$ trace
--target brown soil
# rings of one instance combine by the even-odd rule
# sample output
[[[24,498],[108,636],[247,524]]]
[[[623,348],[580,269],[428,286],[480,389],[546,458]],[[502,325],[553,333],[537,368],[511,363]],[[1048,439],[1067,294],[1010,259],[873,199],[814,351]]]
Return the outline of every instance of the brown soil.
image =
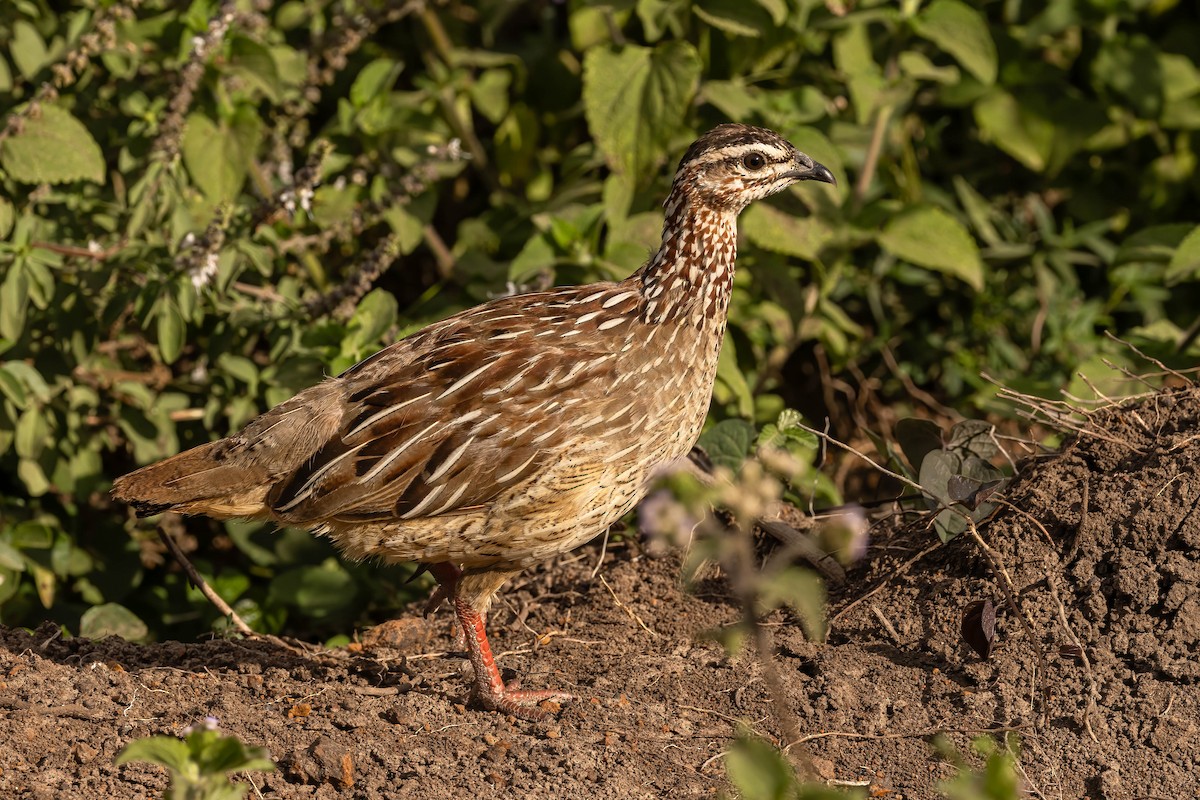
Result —
[[[528,686],[566,688],[580,697],[553,720],[532,724],[462,707],[465,666],[446,610],[425,622],[416,614],[387,629],[390,645],[301,655],[261,641],[151,644],[56,638],[54,629],[0,631],[0,797],[127,798],[159,796],[167,781],[163,769],[141,764],[113,767],[113,757],[126,741],[151,734],[175,734],[209,714],[246,742],[267,747],[280,769],[251,776],[262,797],[681,797],[712,795],[727,787],[720,757],[740,721],[769,737],[780,734],[754,656],[731,657],[699,634],[739,618],[738,608],[717,577],[690,594],[679,589],[677,560],[644,558],[631,549],[611,554],[599,580],[588,577],[598,552],[591,547],[508,590],[492,615],[493,641],[503,667],[521,675]],[[1190,798],[1200,791],[1200,392],[1160,394],[1135,406],[1102,413],[1060,453],[1030,465],[1005,495],[1022,511],[1003,510],[981,533],[1007,567],[1035,639],[1009,609],[986,556],[968,535],[913,560],[934,541],[929,531],[877,528],[870,557],[831,598],[834,623],[828,644],[809,644],[789,617],[770,618],[789,698],[808,734],[832,734],[807,741],[824,779],[871,782],[887,798],[930,798],[952,770],[928,745],[933,731],[946,730],[960,749],[979,731],[1018,727],[1027,789],[1035,798]],[[958,634],[963,610],[979,599],[992,599],[1000,610],[995,651],[986,662],[968,650]]]

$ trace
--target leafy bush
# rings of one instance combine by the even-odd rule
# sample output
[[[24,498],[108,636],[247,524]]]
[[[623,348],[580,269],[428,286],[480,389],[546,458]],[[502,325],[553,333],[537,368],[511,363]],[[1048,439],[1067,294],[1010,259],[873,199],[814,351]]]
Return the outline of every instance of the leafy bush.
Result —
[[[152,531],[106,500],[113,475],[234,430],[258,412],[426,323],[504,291],[627,276],[656,244],[670,166],[697,132],[727,118],[774,127],[839,175],[839,187],[801,187],[744,215],[739,269],[713,416],[769,424],[789,405],[819,417],[820,377],[807,364],[879,381],[884,397],[899,398],[912,383],[959,407],[991,408],[984,371],[1027,391],[1051,393],[1120,356],[1097,332],[1107,326],[1169,360],[1195,359],[1200,276],[1195,150],[1200,118],[1200,24],[1194,4],[1124,0],[1049,3],[798,0],[399,4],[356,0],[293,0],[283,3],[135,0],[69,5],[27,0],[0,7],[0,87],[7,113],[0,135],[0,516],[0,613],[7,624],[29,624],[47,615],[76,630],[87,607],[117,603],[149,622],[149,636],[189,636],[212,625],[215,613],[167,566]],[[330,633],[391,611],[405,597],[372,568],[339,563],[326,543],[245,524],[190,521],[184,534],[202,573],[261,628]],[[339,588],[335,598],[303,589],[318,580]]]

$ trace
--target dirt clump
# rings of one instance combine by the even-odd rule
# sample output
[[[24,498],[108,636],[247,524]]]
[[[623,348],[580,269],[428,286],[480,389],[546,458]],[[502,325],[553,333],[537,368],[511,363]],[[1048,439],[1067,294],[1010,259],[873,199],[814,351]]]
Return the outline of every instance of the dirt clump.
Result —
[[[407,797],[707,797],[728,788],[721,756],[740,724],[779,740],[771,705],[753,653],[732,657],[702,633],[738,621],[741,611],[719,577],[690,592],[680,588],[677,558],[647,559],[631,546],[610,551],[599,578],[590,577],[599,549],[593,546],[531,574],[504,593],[492,612],[491,631],[500,665],[530,688],[564,688],[578,697],[553,718],[534,724],[475,710],[464,702],[466,666],[449,612],[407,618],[369,634],[364,647],[302,653],[257,640],[148,644],[61,638],[53,625],[32,632],[0,628],[0,796],[20,798],[157,798],[166,786],[165,770],[142,763],[113,767],[114,754],[129,740],[153,734],[175,735],[208,715],[247,743],[268,748],[279,769],[245,776],[264,798]],[[1004,494],[1008,504],[979,532],[1003,562],[1034,636],[1007,605],[990,560],[968,535],[936,548],[933,532],[896,521],[876,528],[870,553],[831,597],[829,642],[809,643],[794,618],[769,616],[790,705],[798,712],[819,773],[827,780],[866,781],[892,800],[935,797],[937,782],[954,774],[927,741],[941,730],[961,749],[979,732],[1020,732],[1020,765],[1032,796],[1113,799],[1193,796],[1200,786],[1200,392],[1180,389],[1095,413],[1061,451],[1030,462]],[[984,598],[993,600],[999,616],[992,658],[984,661],[962,641],[962,613]]]

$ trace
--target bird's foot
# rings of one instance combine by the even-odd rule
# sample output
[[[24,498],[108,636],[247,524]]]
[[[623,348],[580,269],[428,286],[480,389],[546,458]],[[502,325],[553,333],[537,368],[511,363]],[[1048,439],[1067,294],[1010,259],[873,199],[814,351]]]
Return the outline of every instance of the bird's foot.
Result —
[[[514,688],[515,682],[498,692],[489,687],[475,691],[476,698],[481,706],[488,710],[506,714],[530,721],[540,721],[559,711],[558,704],[574,700],[574,696],[566,692],[557,690],[525,690]]]

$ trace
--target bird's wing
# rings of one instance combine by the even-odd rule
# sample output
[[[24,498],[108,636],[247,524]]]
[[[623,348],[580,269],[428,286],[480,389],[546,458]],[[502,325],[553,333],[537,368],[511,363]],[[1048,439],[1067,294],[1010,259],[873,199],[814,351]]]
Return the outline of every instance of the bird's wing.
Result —
[[[304,465],[275,486],[267,499],[277,516],[286,521],[405,519],[450,514],[484,505],[534,473],[558,452],[571,434],[594,435],[604,416],[584,409],[598,402],[611,412],[616,398],[604,398],[614,376],[615,354],[590,347],[578,338],[538,337],[539,329],[518,317],[505,324],[467,317],[429,328],[386,349],[348,371],[337,380],[344,382],[345,405],[340,428]]]

